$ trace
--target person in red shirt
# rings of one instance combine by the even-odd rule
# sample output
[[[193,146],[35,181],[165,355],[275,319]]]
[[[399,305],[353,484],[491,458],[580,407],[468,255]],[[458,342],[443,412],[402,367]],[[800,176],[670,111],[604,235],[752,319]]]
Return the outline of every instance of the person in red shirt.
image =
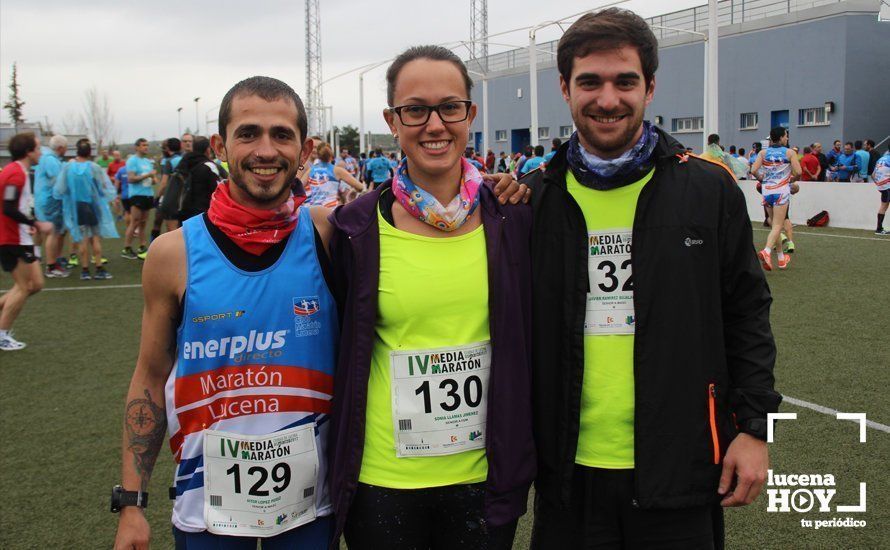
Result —
[[[804,147],[804,155],[800,162],[802,171],[801,181],[818,181],[821,170],[819,160],[813,153],[811,147]]]
[[[48,234],[54,229],[51,222],[35,220],[32,215],[33,199],[28,173],[32,166],[38,162],[41,154],[39,141],[33,133],[24,133],[13,136],[7,145],[13,161],[0,172],[0,195],[3,199],[3,206],[0,215],[0,267],[12,275],[13,285],[10,291],[0,297],[0,351],[14,351],[24,348],[25,344],[14,339],[11,332],[12,325],[22,309],[27,298],[43,289],[44,280],[33,238],[36,233]]]
[[[116,175],[119,169],[126,165],[126,162],[122,160],[120,150],[112,150],[112,161],[109,165],[106,172],[110,180],[116,184],[117,190],[117,196],[114,203],[116,213],[119,220],[125,212],[122,204],[120,184],[116,179]]]
[[[118,170],[126,165],[126,162],[122,160],[120,151],[115,149],[112,153],[112,161],[109,165],[107,169],[107,174],[109,178],[113,180]]]

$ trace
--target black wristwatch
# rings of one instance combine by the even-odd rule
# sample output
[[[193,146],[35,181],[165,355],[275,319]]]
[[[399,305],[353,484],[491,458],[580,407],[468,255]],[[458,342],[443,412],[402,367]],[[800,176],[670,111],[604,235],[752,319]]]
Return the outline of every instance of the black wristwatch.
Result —
[[[123,507],[130,506],[137,506],[142,508],[146,508],[148,504],[148,493],[140,491],[125,491],[121,485],[117,485],[112,488],[111,503],[111,513],[119,513]]]
[[[738,427],[741,433],[745,433],[761,440],[766,441],[767,437],[767,420],[763,418],[751,418],[740,423]]]

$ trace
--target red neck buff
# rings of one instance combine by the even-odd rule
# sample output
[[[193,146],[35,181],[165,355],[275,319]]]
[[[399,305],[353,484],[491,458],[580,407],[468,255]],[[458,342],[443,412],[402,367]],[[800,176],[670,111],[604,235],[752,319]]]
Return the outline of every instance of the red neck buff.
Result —
[[[239,247],[248,253],[259,256],[275,244],[286,238],[296,227],[300,205],[306,197],[291,197],[283,204],[272,210],[250,208],[234,201],[229,193],[228,180],[219,184],[213,194],[208,212],[209,220]]]

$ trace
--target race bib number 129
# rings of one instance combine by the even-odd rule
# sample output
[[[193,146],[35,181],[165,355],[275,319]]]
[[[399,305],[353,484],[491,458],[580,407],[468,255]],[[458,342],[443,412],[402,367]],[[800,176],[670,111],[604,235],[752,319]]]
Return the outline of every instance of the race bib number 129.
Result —
[[[260,537],[273,536],[315,519],[318,460],[313,423],[262,436],[246,436],[211,430],[205,431],[204,438],[205,521],[210,532],[215,534]]]
[[[590,232],[588,236],[588,265],[590,289],[587,299],[585,322],[585,334],[593,335],[614,334],[633,334],[635,324],[633,278],[631,262],[632,229],[613,229],[610,230]]]
[[[468,345],[433,349],[391,352],[392,413],[397,456],[402,457],[447,455],[485,447],[484,439],[486,428],[487,396],[491,359],[491,345],[487,341]]]

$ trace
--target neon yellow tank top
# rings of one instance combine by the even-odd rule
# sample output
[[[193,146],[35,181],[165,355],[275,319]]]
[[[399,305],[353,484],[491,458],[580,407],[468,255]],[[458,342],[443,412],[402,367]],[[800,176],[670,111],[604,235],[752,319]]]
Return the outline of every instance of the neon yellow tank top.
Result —
[[[480,482],[486,480],[488,468],[484,447],[445,456],[397,457],[393,420],[390,352],[458,346],[489,340],[488,280],[485,235],[481,225],[470,233],[456,237],[432,238],[401,231],[385,220],[378,210],[380,241],[380,270],[377,318],[368,389],[364,450],[359,482],[389,488],[410,489]]]
[[[567,188],[582,210],[588,230],[588,263],[591,291],[589,295],[585,320],[584,360],[579,437],[575,462],[584,466],[611,469],[629,469],[634,467],[634,383],[633,360],[635,314],[633,310],[633,297],[630,261],[631,236],[637,201],[640,193],[654,173],[654,169],[637,182],[614,190],[600,191],[580,185],[570,170],[566,173]]]

